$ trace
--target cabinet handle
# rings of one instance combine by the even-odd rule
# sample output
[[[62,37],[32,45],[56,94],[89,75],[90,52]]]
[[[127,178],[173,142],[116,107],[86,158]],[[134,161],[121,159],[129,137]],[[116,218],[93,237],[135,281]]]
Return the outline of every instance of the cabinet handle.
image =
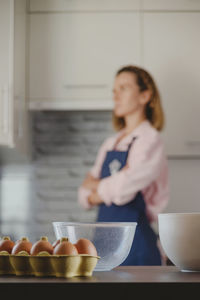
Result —
[[[18,112],[18,119],[17,132],[17,136],[18,138],[22,138],[23,136],[23,123],[22,125],[23,119],[23,112],[22,114],[23,108],[23,100],[21,95],[21,97],[18,95],[16,95],[15,98],[16,104],[17,102]]]
[[[103,89],[108,88],[108,85],[104,84],[76,84],[78,85],[74,84],[64,84],[63,87],[67,89],[88,89],[88,88],[92,89],[90,88],[95,89]]]
[[[1,126],[3,134],[5,134],[6,135],[9,131],[9,91],[8,86],[4,86],[6,87],[1,88],[2,107],[1,112]]]
[[[200,146],[200,141],[198,140],[192,140],[190,141],[186,141],[186,144],[189,146]]]
[[[3,109],[2,111],[3,105],[3,90],[4,89],[0,88],[0,130],[4,129],[3,128]]]

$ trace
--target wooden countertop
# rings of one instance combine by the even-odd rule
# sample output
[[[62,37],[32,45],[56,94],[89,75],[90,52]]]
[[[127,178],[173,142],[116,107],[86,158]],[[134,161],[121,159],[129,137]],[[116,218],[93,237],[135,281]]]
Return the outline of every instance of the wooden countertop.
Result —
[[[0,276],[0,284],[5,283],[21,283],[25,284],[30,283],[34,284],[37,283],[45,283],[43,284],[52,283],[62,284],[81,283],[144,283],[193,283],[200,283],[200,272],[182,272],[177,268],[173,266],[137,266],[122,266],[106,272],[102,271],[98,272],[93,272],[93,275],[90,277],[79,277],[67,278],[45,277],[38,277],[28,276],[24,277],[12,275]]]
[[[33,277],[23,277],[10,275],[4,276],[0,276],[0,292],[4,287],[4,292],[10,290],[9,287],[16,288],[29,289],[35,292],[40,286],[49,293],[52,293],[54,287],[64,290],[69,291],[70,288],[78,292],[87,288],[90,287],[90,291],[94,290],[97,294],[102,292],[102,287],[108,287],[112,289],[113,293],[120,294],[118,293],[124,289],[122,287],[140,292],[141,297],[144,292],[150,293],[154,291],[156,287],[157,294],[160,291],[170,295],[172,288],[184,294],[195,291],[195,288],[200,290],[200,272],[183,272],[174,266],[122,266],[106,272],[93,272],[92,277],[81,277],[65,278],[47,277],[43,278]]]

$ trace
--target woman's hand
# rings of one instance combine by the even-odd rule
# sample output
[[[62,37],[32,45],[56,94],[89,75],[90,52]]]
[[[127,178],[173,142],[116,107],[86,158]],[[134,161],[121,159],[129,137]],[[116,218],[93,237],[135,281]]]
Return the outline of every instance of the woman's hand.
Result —
[[[82,186],[86,188],[95,192],[97,189],[98,185],[100,181],[100,180],[93,177],[92,175],[88,174],[84,181],[83,180]]]
[[[94,205],[98,205],[102,203],[103,203],[102,199],[101,199],[96,191],[94,192],[92,192],[88,198],[88,203],[91,205],[96,206]]]

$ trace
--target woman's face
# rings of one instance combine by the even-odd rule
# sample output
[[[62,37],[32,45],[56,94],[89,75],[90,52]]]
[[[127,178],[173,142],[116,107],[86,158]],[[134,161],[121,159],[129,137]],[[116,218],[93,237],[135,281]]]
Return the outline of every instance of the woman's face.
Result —
[[[140,92],[139,87],[137,84],[136,80],[136,76],[134,74],[127,72],[123,72],[116,76],[114,83],[113,89],[114,111],[114,112],[117,117],[124,117],[131,114],[136,113],[134,112],[141,110],[143,113],[145,105],[148,101],[147,96],[144,92]]]

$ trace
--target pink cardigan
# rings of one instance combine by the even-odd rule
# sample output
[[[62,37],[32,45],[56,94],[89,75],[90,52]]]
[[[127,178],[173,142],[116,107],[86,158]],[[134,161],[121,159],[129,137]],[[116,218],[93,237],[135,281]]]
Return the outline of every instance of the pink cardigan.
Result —
[[[144,121],[129,135],[121,139],[119,143],[115,146],[116,141],[123,132],[122,130],[113,136],[105,140],[100,148],[94,165],[90,171],[90,174],[96,178],[100,178],[101,169],[107,152],[114,148],[120,151],[126,151],[129,144],[134,136],[137,137],[129,152],[128,158],[127,160],[128,168],[123,169],[112,175],[100,181],[97,191],[100,197],[107,206],[111,205],[113,203],[120,206],[133,200],[137,192],[141,191],[143,194],[146,206],[146,213],[150,222],[156,221],[158,213],[162,212],[168,203],[169,197],[168,167],[163,142],[158,131],[152,127],[148,121]],[[87,201],[90,191],[81,186],[78,191],[78,203],[86,209],[90,209],[91,207]]]

